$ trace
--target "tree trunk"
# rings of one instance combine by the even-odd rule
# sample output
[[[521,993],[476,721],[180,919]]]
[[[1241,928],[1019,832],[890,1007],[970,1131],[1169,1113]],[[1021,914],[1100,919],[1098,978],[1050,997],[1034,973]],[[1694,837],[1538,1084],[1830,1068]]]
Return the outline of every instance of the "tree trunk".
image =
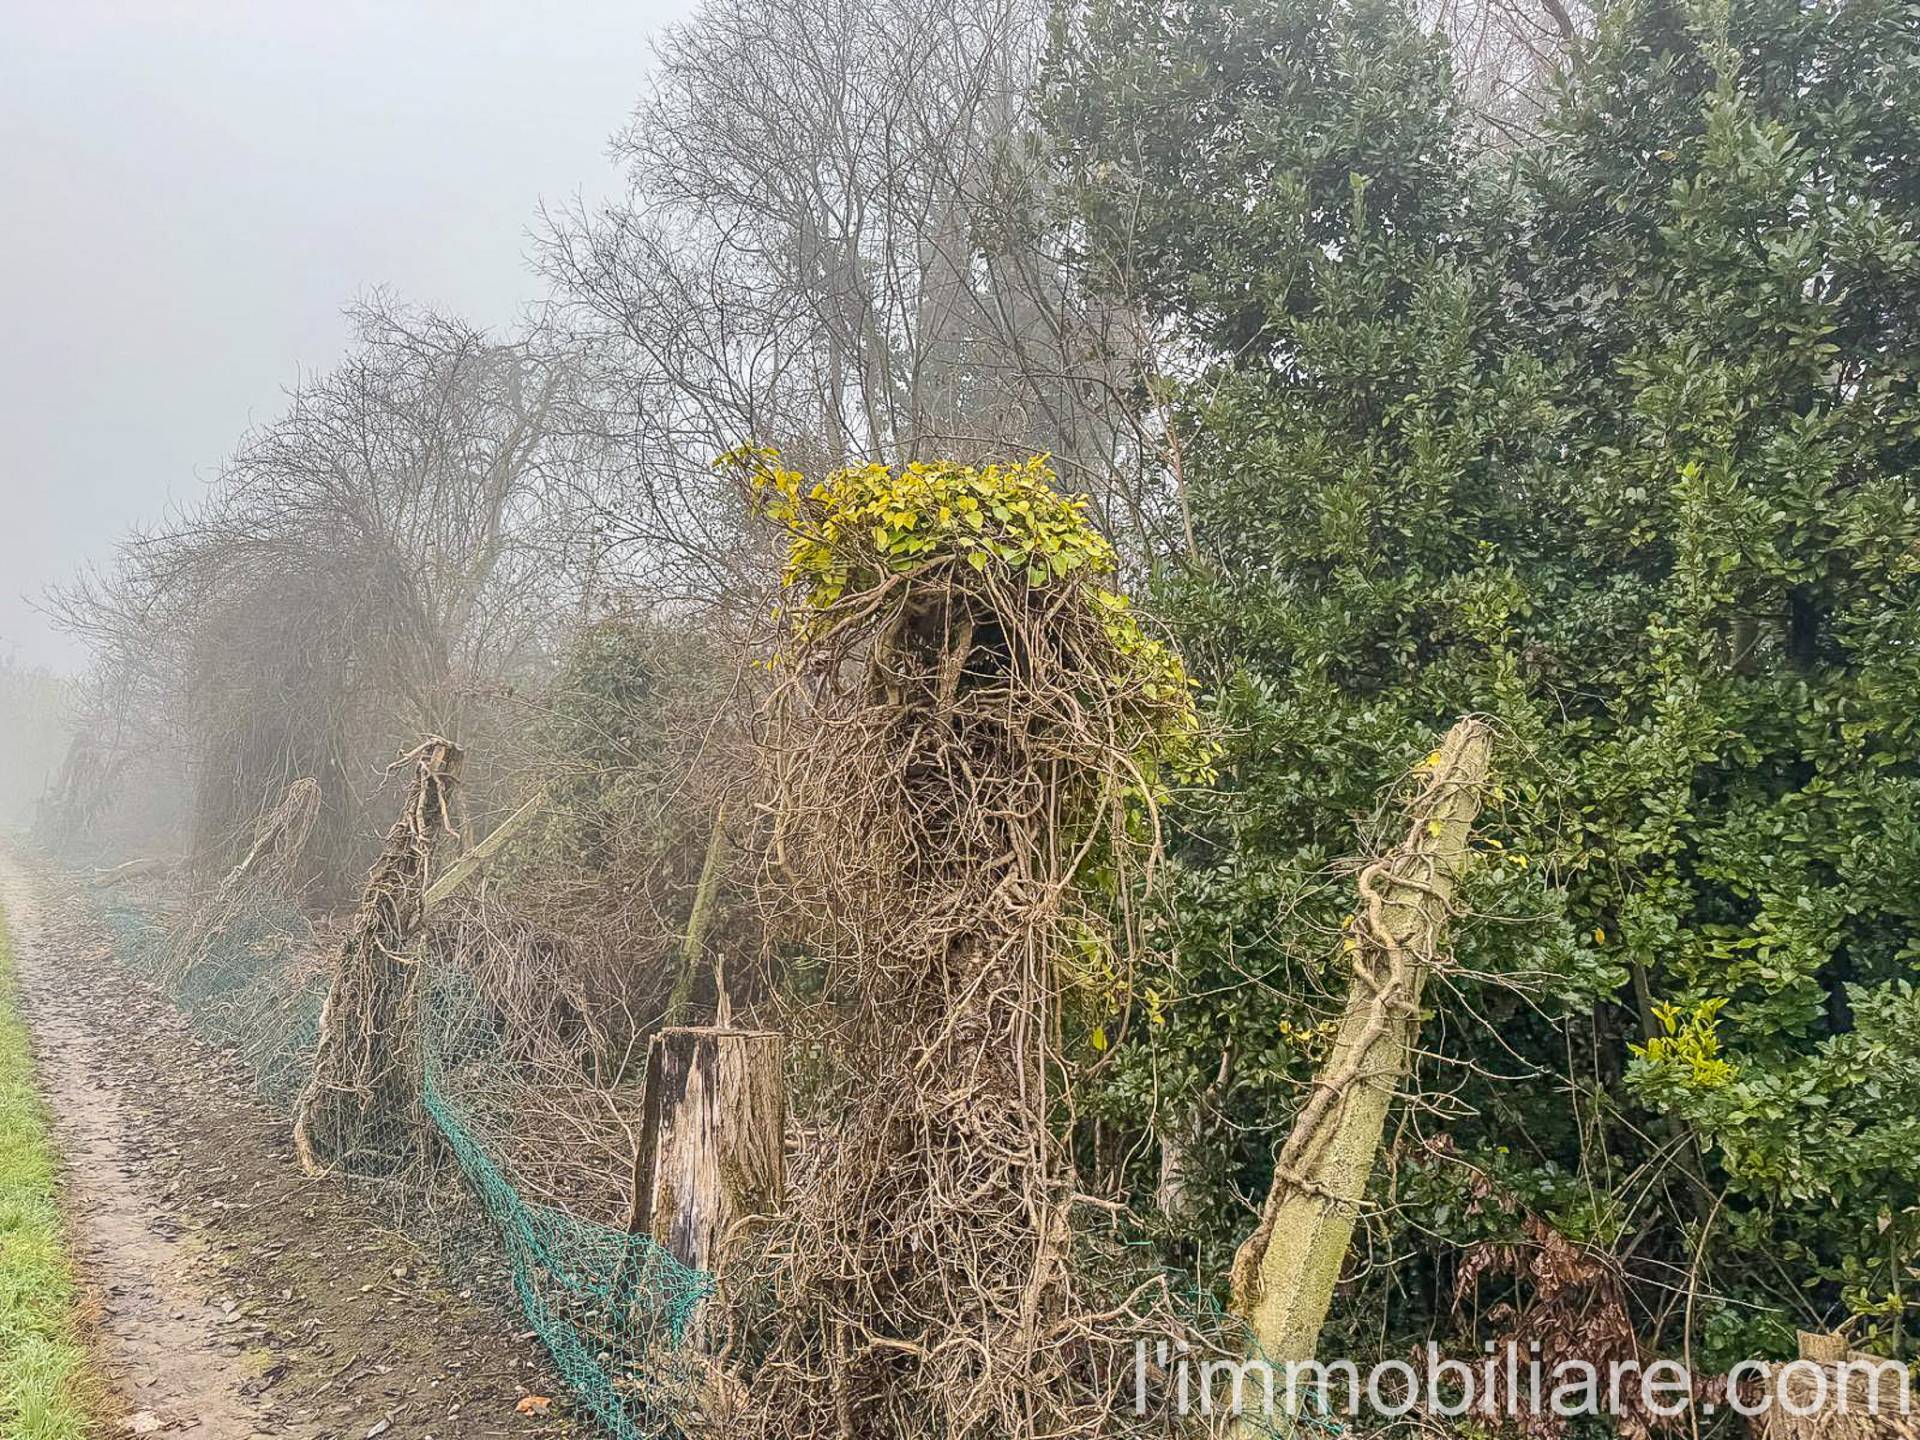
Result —
[[[1426,765],[1426,783],[1409,808],[1410,829],[1400,845],[1362,870],[1358,883],[1360,902],[1346,942],[1354,974],[1333,1049],[1322,1066],[1299,1119],[1281,1149],[1259,1227],[1236,1254],[1232,1276],[1234,1311],[1248,1321],[1261,1354],[1284,1376],[1284,1365],[1312,1360],[1395,1094],[1408,1072],[1417,1041],[1420,996],[1426,975],[1440,961],[1452,896],[1469,857],[1468,838],[1487,788],[1491,729],[1471,717],[1456,724]]]
[[[681,1026],[688,1018],[687,1012],[691,1006],[700,962],[704,955],[705,935],[711,915],[726,846],[727,804],[723,800],[716,812],[696,889],[695,898],[682,948],[680,969],[667,1003],[664,1022],[667,1027]],[[724,978],[716,964],[715,976],[716,1008],[719,1027],[725,1029],[727,1022],[727,1003],[724,991]]]
[[[722,1268],[743,1222],[773,1214],[784,1193],[784,1045],[778,1033],[699,1028],[669,1028],[654,1035],[649,1050],[642,1132],[636,1153],[630,1231],[647,1234],[683,1264],[709,1273]]]

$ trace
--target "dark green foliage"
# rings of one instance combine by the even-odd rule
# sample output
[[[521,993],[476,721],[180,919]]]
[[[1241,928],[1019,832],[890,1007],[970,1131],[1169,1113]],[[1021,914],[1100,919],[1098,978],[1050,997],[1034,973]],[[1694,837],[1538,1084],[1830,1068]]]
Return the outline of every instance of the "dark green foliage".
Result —
[[[1616,4],[1579,55],[1535,145],[1478,155],[1454,108],[1445,54],[1394,4],[1269,0],[1187,7],[1097,4],[1054,75],[1055,119],[1082,164],[1087,232],[1101,270],[1129,278],[1184,361],[1177,402],[1199,549],[1162,601],[1233,739],[1228,781],[1183,842],[1152,1022],[1130,1028],[1100,1107],[1113,1124],[1199,1125],[1201,1261],[1215,1275],[1299,1092],[1314,1043],[1293,1041],[1321,1009],[1346,892],[1326,866],[1364,843],[1375,799],[1460,711],[1489,710],[1504,724],[1505,807],[1493,818],[1453,986],[1434,995],[1432,1109],[1410,1113],[1382,1196],[1405,1204],[1373,1227],[1381,1251],[1418,1257],[1363,1291],[1394,1335],[1444,1325],[1455,1245],[1499,1231],[1499,1216],[1466,1203],[1476,1168],[1574,1236],[1631,1248],[1650,1336],[1720,1194],[1695,1340],[1709,1363],[1779,1344],[1787,1329],[1873,1312],[1896,1345],[1920,1227],[1920,1016],[1910,983],[1920,951],[1920,491],[1911,475],[1920,430],[1920,17],[1900,3]],[[1355,1303],[1347,1320],[1379,1339],[1381,1318]],[[1137,1151],[1125,1178],[1149,1186],[1151,1154]]]
[[[546,846],[554,858],[590,873],[604,884],[618,858],[622,807],[619,796],[639,775],[656,781],[655,758],[663,747],[665,720],[661,687],[655,677],[667,660],[654,627],[631,619],[608,618],[582,628],[565,655],[533,724],[537,770],[547,783]]]

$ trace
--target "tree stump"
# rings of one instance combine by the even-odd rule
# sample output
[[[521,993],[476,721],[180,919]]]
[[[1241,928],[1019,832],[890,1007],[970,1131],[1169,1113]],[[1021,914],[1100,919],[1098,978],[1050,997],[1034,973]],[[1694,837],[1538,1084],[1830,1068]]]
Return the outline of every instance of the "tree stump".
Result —
[[[706,1272],[719,1270],[744,1221],[774,1213],[784,1196],[784,1043],[779,1033],[689,1027],[663,1029],[652,1038],[649,1049],[642,1129],[635,1157],[630,1232],[647,1234],[683,1264]]]
[[[1920,1426],[1915,1420],[1907,1368],[1901,1362],[1851,1349],[1844,1334],[1798,1331],[1798,1362],[1774,1369],[1767,1386],[1749,1381],[1749,1432],[1763,1440],[1916,1440]]]

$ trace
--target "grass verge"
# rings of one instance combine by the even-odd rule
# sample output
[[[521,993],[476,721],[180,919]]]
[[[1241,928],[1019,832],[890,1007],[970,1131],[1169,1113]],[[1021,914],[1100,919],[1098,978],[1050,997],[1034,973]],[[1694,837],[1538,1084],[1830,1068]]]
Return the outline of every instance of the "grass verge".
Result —
[[[0,911],[0,1433],[17,1440],[82,1440],[89,1427],[86,1353],[78,1335],[77,1293],[54,1190],[55,1166],[47,1113],[35,1086],[27,1030],[18,1013],[16,973],[4,913]]]

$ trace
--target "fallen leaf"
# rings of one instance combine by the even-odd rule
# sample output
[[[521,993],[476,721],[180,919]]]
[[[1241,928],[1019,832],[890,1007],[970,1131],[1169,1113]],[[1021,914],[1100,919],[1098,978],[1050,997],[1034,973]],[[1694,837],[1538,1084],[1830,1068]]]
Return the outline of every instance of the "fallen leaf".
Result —
[[[539,1417],[547,1415],[552,1402],[547,1396],[529,1395],[519,1400],[515,1408],[517,1412],[523,1415]]]
[[[384,1418],[366,1432],[365,1440],[376,1440],[391,1429],[392,1423],[391,1418]]]

